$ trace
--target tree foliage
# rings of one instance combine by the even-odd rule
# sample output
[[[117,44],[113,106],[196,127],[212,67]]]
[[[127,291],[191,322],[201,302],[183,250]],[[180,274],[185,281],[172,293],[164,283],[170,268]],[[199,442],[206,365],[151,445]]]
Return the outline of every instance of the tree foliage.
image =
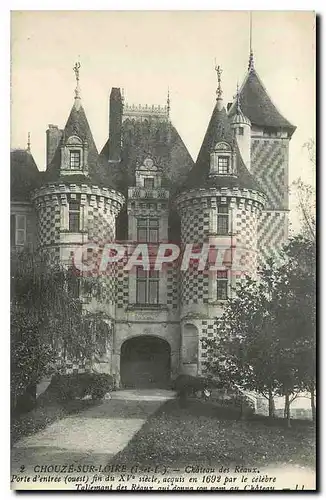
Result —
[[[15,399],[22,394],[31,384],[35,384],[44,376],[56,370],[59,359],[74,361],[89,360],[104,353],[111,339],[110,321],[103,312],[88,312],[80,296],[73,293],[81,280],[73,270],[58,266],[49,265],[46,259],[26,251],[12,256],[11,297],[11,387]],[[88,277],[87,286],[87,293],[92,292],[92,284]]]
[[[227,384],[235,383],[244,389],[255,391],[269,398],[274,394],[286,396],[287,400],[298,391],[309,390],[315,387],[316,336],[315,273],[315,254],[313,241],[298,236],[290,241],[284,251],[282,264],[277,266],[271,260],[261,273],[259,280],[255,281],[247,277],[244,283],[237,287],[235,296],[228,301],[223,316],[218,321],[219,336],[208,343],[213,351],[213,357],[210,368]]]
[[[306,182],[300,177],[293,182],[292,185],[296,198],[296,210],[299,215],[300,223],[299,233],[305,238],[311,240],[315,240],[316,236],[316,191],[315,186],[316,164],[316,149],[314,140],[310,140],[303,145],[303,148],[308,151],[312,181],[311,183]]]

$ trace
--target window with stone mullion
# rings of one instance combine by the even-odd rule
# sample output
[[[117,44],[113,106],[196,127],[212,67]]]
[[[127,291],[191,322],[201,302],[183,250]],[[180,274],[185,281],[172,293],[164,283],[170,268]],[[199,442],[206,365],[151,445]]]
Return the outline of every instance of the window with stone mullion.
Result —
[[[136,288],[136,300],[137,304],[159,304],[159,271],[146,271],[137,267]]]

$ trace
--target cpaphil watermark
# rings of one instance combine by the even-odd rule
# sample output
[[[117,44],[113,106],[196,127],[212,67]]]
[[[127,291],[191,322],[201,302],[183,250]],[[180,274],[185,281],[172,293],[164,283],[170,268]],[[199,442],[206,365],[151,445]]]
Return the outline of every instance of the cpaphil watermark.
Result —
[[[124,271],[133,272],[139,267],[146,271],[163,271],[173,264],[184,272],[194,270],[205,273],[228,270],[237,275],[247,273],[255,259],[256,254],[254,250],[241,247],[233,243],[226,243],[222,237],[219,241],[216,237],[213,242],[195,243],[187,243],[181,246],[175,243],[167,242],[155,243],[123,242],[119,241],[97,244],[89,242],[75,248],[73,255],[73,266],[81,275],[111,275],[118,262]]]

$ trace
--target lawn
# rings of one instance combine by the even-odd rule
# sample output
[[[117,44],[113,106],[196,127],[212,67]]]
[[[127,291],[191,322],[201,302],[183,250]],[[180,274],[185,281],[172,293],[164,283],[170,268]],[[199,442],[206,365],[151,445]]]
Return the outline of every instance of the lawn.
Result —
[[[54,422],[72,414],[78,413],[92,406],[100,404],[102,401],[87,400],[57,401],[54,400],[48,401],[44,405],[44,401],[40,400],[34,409],[26,413],[23,413],[19,415],[12,415],[11,422],[11,443],[13,444],[21,438],[35,433],[43,429]]]
[[[288,429],[282,419],[275,419],[271,421],[266,417],[256,416],[246,421],[239,420],[239,412],[219,407],[211,403],[192,400],[187,402],[187,407],[181,408],[178,400],[172,400],[165,403],[156,413],[152,415],[130,442],[127,447],[114,458],[115,463],[120,463],[146,465],[161,464],[179,466],[189,464],[205,466],[220,464],[227,466],[233,465],[254,466],[267,466],[271,464],[290,464],[311,467],[315,467],[315,429],[311,422],[303,421],[292,421],[292,428]]]

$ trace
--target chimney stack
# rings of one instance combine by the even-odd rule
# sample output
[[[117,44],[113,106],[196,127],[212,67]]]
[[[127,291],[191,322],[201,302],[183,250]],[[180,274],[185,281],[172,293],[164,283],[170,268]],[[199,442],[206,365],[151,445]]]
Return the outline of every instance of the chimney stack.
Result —
[[[120,161],[121,157],[121,142],[122,122],[123,106],[120,88],[112,88],[110,93],[109,122],[109,161],[116,162]]]

